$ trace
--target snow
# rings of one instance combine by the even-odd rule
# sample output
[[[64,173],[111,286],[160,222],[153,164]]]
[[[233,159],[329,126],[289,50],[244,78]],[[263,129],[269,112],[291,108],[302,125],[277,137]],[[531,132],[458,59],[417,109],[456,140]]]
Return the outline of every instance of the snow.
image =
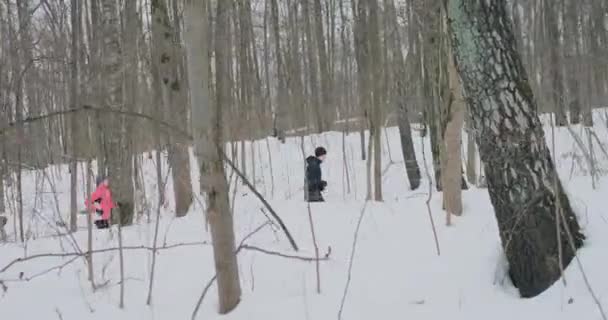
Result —
[[[346,192],[341,133],[333,132],[304,138],[306,156],[318,145],[323,145],[330,151],[322,172],[329,185],[325,203],[311,205],[320,255],[332,248],[329,260],[320,262],[321,294],[316,293],[315,263],[274,256],[248,250],[241,251],[238,256],[243,297],[239,306],[225,317],[217,314],[217,289],[213,284],[196,319],[258,320],[281,319],[336,319],[347,279],[355,229],[364,205],[365,209],[357,239],[350,284],[341,318],[350,320],[387,319],[577,319],[602,319],[575,262],[566,270],[567,287],[560,281],[540,296],[532,299],[521,299],[506,276],[507,264],[500,245],[495,217],[486,190],[473,188],[463,193],[464,216],[452,219],[454,226],[447,227],[441,207],[441,196],[433,190],[430,203],[442,254],[437,256],[426,205],[429,187],[426,174],[419,190],[409,191],[396,128],[387,128],[388,140],[383,137],[384,203],[365,202],[365,162],[360,160],[360,140],[358,132],[346,137],[346,158],[352,186],[350,194]],[[119,309],[119,265],[117,251],[94,254],[95,282],[106,285],[93,292],[87,278],[87,267],[81,257],[64,267],[36,276],[73,258],[46,257],[17,263],[0,275],[7,290],[3,292],[0,284],[0,319],[189,319],[202,290],[214,273],[212,249],[207,243],[163,249],[158,253],[152,305],[146,306],[151,258],[149,250],[125,250],[125,309]],[[309,257],[314,256],[307,206],[303,201],[303,157],[300,138],[288,138],[285,146],[272,139],[255,142],[256,185],[287,224],[301,250],[293,253],[285,236],[276,226],[267,226],[247,240],[247,244],[282,253]],[[69,205],[69,176],[66,165],[24,174],[25,224],[29,239],[25,245],[14,242],[0,245],[0,270],[16,258],[47,253],[74,252],[74,241],[82,250],[86,249],[87,237],[85,216],[79,216],[80,230],[71,237],[55,235],[66,231],[57,223],[60,211],[66,222]],[[572,156],[582,156],[566,128],[556,128],[556,166],[587,237],[586,246],[579,250],[579,257],[593,289],[604,306],[608,308],[608,285],[604,273],[608,260],[608,218],[604,210],[608,184],[603,176],[594,190],[584,161],[578,162]],[[205,227],[201,207],[202,199],[198,196],[188,216],[180,219],[173,218],[170,174],[167,187],[168,207],[163,209],[160,223],[159,246],[210,241],[210,234]],[[152,246],[157,193],[154,158],[145,155],[144,174],[151,223],[145,213],[135,225],[122,229],[125,246]],[[236,187],[234,209],[237,244],[252,231],[268,221],[260,209],[264,207],[244,185],[231,183]],[[118,241],[116,229],[94,231],[96,249],[117,247]],[[595,130],[602,142],[607,143],[606,121],[598,111]],[[595,144],[599,170],[606,171],[608,162]],[[422,165],[421,137],[414,131],[417,158]],[[428,137],[424,142],[428,170],[432,172]],[[10,240],[14,239],[13,221],[10,217],[7,229]],[[193,170],[193,187],[198,190],[198,173]],[[272,157],[273,178],[270,174],[269,153]],[[573,131],[582,134],[583,128],[574,125]],[[10,191],[6,200],[12,204],[13,195]],[[80,191],[79,205],[83,203],[84,192]],[[252,173],[249,152],[248,172]]]

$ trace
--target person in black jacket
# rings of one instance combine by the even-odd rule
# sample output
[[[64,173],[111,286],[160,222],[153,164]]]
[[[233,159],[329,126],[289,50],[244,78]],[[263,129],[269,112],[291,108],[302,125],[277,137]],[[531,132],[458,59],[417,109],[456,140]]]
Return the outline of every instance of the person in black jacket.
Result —
[[[306,168],[305,183],[305,190],[307,190],[305,199],[309,202],[323,202],[324,199],[321,193],[327,186],[327,182],[322,179],[321,167],[320,166],[327,154],[326,150],[322,147],[315,148],[315,156],[309,156],[306,160],[307,164]]]

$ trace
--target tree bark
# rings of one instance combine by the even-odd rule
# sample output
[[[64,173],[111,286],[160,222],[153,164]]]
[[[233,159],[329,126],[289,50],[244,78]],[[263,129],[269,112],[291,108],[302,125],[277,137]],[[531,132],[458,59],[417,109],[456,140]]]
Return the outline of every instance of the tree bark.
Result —
[[[222,110],[225,106],[226,95],[229,93],[225,78],[228,72],[225,60],[227,56],[228,9],[231,1],[218,1],[217,6],[217,26],[215,43],[216,47],[216,89],[217,99],[215,108],[211,106],[208,87],[210,82],[208,68],[207,14],[205,2],[193,0],[185,0],[185,34],[187,49],[189,83],[191,88],[192,127],[195,140],[195,150],[201,169],[201,177],[207,196],[207,212],[211,228],[215,266],[218,284],[219,304],[219,312],[224,315],[234,309],[240,301],[241,291],[235,247],[235,239],[233,227],[233,219],[230,209],[228,195],[228,187],[225,176],[223,163],[220,151],[222,147],[221,128]]]
[[[384,71],[382,68],[383,63],[382,54],[382,46],[380,41],[379,18],[379,8],[377,0],[367,0],[369,13],[368,30],[370,36],[366,38],[369,40],[370,54],[378,63],[373,69],[373,73],[372,77],[374,85],[370,92],[372,105],[370,108],[371,117],[370,133],[373,140],[373,146],[374,180],[374,201],[383,201],[382,188],[382,147],[381,138],[382,132],[381,128],[383,119],[382,108],[384,102],[383,85],[383,77]]]
[[[70,81],[71,107],[75,108],[79,105],[78,100],[79,94],[78,90],[79,58],[79,51],[80,15],[79,5],[77,0],[71,0],[71,21],[72,25],[71,50],[71,77]],[[77,158],[79,154],[78,149],[80,134],[78,116],[75,114],[70,116],[71,121],[72,145],[71,149],[72,153],[72,158],[70,162],[70,231],[74,233],[77,229],[77,181],[78,163]]]
[[[156,52],[154,56],[157,67],[159,83],[161,91],[161,99],[164,111],[168,113],[172,123],[176,125],[185,126],[187,121],[186,114],[187,114],[186,97],[183,91],[183,82],[180,76],[179,69],[181,61],[180,45],[175,44],[176,30],[169,19],[168,8],[166,0],[152,0],[151,6],[154,46]],[[176,216],[181,217],[186,215],[192,202],[192,186],[190,176],[190,168],[188,148],[186,143],[183,139],[176,137],[169,137],[169,159],[174,186],[175,206]]]
[[[576,254],[574,249],[582,245],[584,237],[581,233],[576,216],[560,183],[546,143],[536,104],[520,57],[515,48],[515,40],[511,24],[506,13],[505,2],[500,0],[449,0],[448,13],[453,48],[458,70],[462,79],[471,114],[482,161],[485,167],[490,198],[495,210],[502,242],[509,264],[511,278],[523,297],[533,297],[540,294],[560,278],[560,263],[566,267]],[[556,223],[556,209],[565,220]],[[568,243],[567,232],[572,234],[574,243]],[[560,245],[563,252],[561,262],[558,253]],[[557,237],[556,225],[560,226],[560,238]]]
[[[329,128],[329,124],[333,122],[332,109],[334,107],[331,100],[332,86],[330,71],[329,67],[328,54],[326,49],[324,32],[323,31],[323,24],[321,0],[313,0],[314,4],[314,18],[317,48],[320,69],[321,97],[321,110],[323,110],[322,115],[327,128]]]
[[[316,131],[318,134],[327,130],[326,121],[324,117],[323,109],[322,107],[323,101],[321,97],[321,93],[319,92],[318,67],[317,55],[315,53],[315,44],[313,34],[313,26],[311,22],[311,13],[309,7],[309,0],[305,0],[301,2],[305,23],[306,45],[307,55],[309,70],[309,83],[311,100],[309,104],[314,109],[316,124]]]
[[[475,138],[470,118],[466,119],[467,135],[467,167],[466,171],[467,177],[469,184],[477,185],[477,156]]]
[[[132,154],[129,131],[129,127],[124,116],[104,114],[100,116],[104,125],[103,130],[107,132],[106,138],[108,147],[106,156],[108,164],[108,175],[111,180],[113,195],[119,211],[117,215],[113,215],[113,220],[126,226],[133,223],[133,196],[132,173]],[[123,99],[123,70],[124,66],[120,41],[120,20],[118,16],[117,3],[113,0],[104,0],[102,9],[103,27],[104,53],[102,61],[103,69],[106,73],[104,79],[106,94],[104,105],[117,110],[126,110]],[[116,221],[119,216],[121,221]]]
[[[25,133],[22,121],[24,117],[23,90],[23,77],[18,77],[14,84],[15,114],[15,119],[17,123],[16,134],[16,140],[15,144],[17,162],[20,166],[17,166],[15,171],[16,177],[17,209],[17,214],[19,222],[19,238],[21,242],[25,241],[23,218],[22,171],[21,165],[23,156],[22,151],[22,144],[24,140]],[[13,74],[21,74],[21,64],[23,59],[19,53],[18,47],[17,34],[16,30],[14,30],[13,23],[11,20],[10,6],[7,6],[9,21],[9,31],[12,49],[11,53],[14,59],[12,63],[13,69]],[[18,4],[18,11],[22,11],[21,6],[25,6],[27,9],[27,1],[20,1]],[[20,27],[24,27],[21,17],[18,23]]]
[[[285,132],[287,125],[288,110],[286,90],[285,71],[285,65],[282,57],[279,20],[279,13],[277,0],[270,0],[270,6],[272,25],[272,32],[274,44],[274,51],[276,62],[278,87],[277,96],[277,104],[275,108],[275,117],[274,128],[275,134],[279,140],[283,143],[285,142]],[[269,88],[271,83],[266,83]]]
[[[461,174],[462,170],[461,145],[462,140],[461,135],[465,111],[465,103],[462,94],[460,79],[455,68],[453,58],[448,47],[448,66],[447,71],[449,79],[449,97],[447,103],[447,124],[442,139],[445,145],[446,157],[444,176],[444,188],[443,194],[448,225],[451,223],[450,215],[454,215],[461,216],[463,208],[462,203]],[[446,19],[441,23],[447,25],[447,15],[441,19]]]
[[[406,103],[407,96],[406,89],[407,78],[408,72],[402,50],[402,46],[400,38],[395,5],[393,0],[385,0],[385,5],[387,24],[386,36],[389,37],[390,50],[396,67],[391,69],[393,73],[392,81],[393,87],[388,91],[395,94],[389,94],[397,114],[397,120],[400,136],[401,148],[411,191],[417,189],[420,185],[421,175],[417,161],[412,137],[408,106],[407,108]]]
[[[562,74],[562,63],[560,39],[561,36],[558,22],[559,18],[558,15],[560,6],[559,1],[550,1],[550,4],[545,4],[545,22],[548,35],[550,62],[548,66],[550,75],[551,87],[550,95],[552,99],[555,116],[555,122],[557,126],[566,126],[568,122],[563,94],[564,92],[564,86]]]

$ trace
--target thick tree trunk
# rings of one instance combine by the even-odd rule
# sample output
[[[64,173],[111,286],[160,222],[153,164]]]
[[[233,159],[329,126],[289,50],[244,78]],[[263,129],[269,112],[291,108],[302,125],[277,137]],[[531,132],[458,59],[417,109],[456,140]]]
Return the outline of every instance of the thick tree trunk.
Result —
[[[228,187],[224,173],[224,169],[221,152],[222,145],[221,132],[222,110],[225,106],[226,96],[229,92],[226,85],[227,65],[224,60],[228,57],[228,45],[226,33],[228,32],[228,9],[230,5],[229,1],[218,1],[217,6],[217,26],[215,43],[217,47],[216,52],[217,99],[215,108],[210,105],[209,86],[210,82],[208,68],[207,13],[205,3],[201,1],[191,0],[185,0],[185,36],[187,47],[187,54],[189,82],[191,89],[192,127],[195,140],[195,152],[201,168],[201,182],[207,194],[207,213],[211,228],[215,266],[217,276],[219,300],[219,313],[224,314],[230,312],[238,305],[241,295],[241,291],[235,247],[235,239],[233,225],[233,217],[230,211],[228,195]]]
[[[157,65],[158,78],[161,92],[163,111],[168,113],[172,124],[180,126],[186,126],[187,103],[182,81],[179,71],[181,60],[180,47],[175,43],[176,31],[169,18],[166,0],[152,0],[151,6],[154,46],[154,61]],[[170,137],[169,158],[174,187],[175,204],[176,216],[181,217],[186,215],[193,199],[188,148],[185,141],[180,137]]]
[[[108,165],[108,173],[112,187],[114,200],[118,207],[118,214],[113,214],[113,220],[126,226],[133,223],[133,195],[132,172],[132,153],[127,119],[121,115],[104,114],[102,118],[105,125],[115,127],[104,127],[103,130],[107,132],[106,141],[108,147],[106,156]],[[117,110],[126,110],[123,100],[123,70],[122,53],[120,43],[120,20],[118,16],[117,3],[113,0],[104,0],[102,10],[104,33],[104,53],[102,61],[105,78],[106,97],[104,105]],[[120,221],[116,220],[120,217]]]
[[[511,278],[523,297],[533,297],[541,293],[560,278],[560,263],[566,267],[574,257],[575,249],[582,245],[584,237],[581,233],[576,216],[560,183],[546,143],[543,129],[537,113],[537,107],[520,57],[515,49],[515,38],[506,13],[505,2],[500,0],[450,0],[448,15],[457,68],[462,79],[471,114],[482,161],[485,167],[490,198],[495,210],[502,242],[509,264]],[[556,234],[556,215],[566,218],[559,223],[560,238]],[[567,233],[571,233],[574,241],[571,247]],[[559,261],[559,247],[562,251],[562,261]]]

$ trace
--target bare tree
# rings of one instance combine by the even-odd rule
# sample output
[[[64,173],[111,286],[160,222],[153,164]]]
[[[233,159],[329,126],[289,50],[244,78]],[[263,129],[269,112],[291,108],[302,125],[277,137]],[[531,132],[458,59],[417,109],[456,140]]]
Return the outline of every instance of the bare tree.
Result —
[[[381,136],[382,132],[381,127],[383,123],[383,112],[382,107],[384,103],[383,81],[384,75],[382,55],[382,46],[381,41],[378,0],[366,0],[368,3],[368,31],[370,35],[367,38],[369,42],[370,54],[377,61],[379,61],[378,65],[372,68],[371,80],[374,85],[371,94],[371,98],[372,106],[369,108],[370,112],[370,135],[373,140],[374,186],[374,199],[377,201],[383,201],[382,190],[382,147]]]
[[[387,30],[385,30],[392,57],[392,61],[386,61],[387,67],[387,73],[393,73],[390,82],[394,86],[390,86],[387,82],[390,103],[394,105],[397,113],[402,153],[411,190],[417,189],[420,185],[421,175],[416,158],[412,137],[408,106],[406,106],[408,80],[408,72],[402,50],[402,46],[394,0],[384,0]],[[410,58],[410,66],[415,58]]]
[[[195,140],[195,150],[201,171],[201,180],[207,195],[207,214],[210,222],[214,252],[214,257],[218,284],[219,304],[219,312],[223,314],[228,313],[236,307],[240,300],[241,292],[235,246],[235,240],[233,226],[233,219],[230,209],[228,195],[228,187],[224,173],[224,167],[220,152],[222,147],[221,117],[226,95],[228,91],[225,82],[227,74],[225,60],[227,56],[228,44],[225,39],[228,31],[228,9],[230,5],[229,1],[218,1],[217,8],[215,41],[216,49],[216,86],[217,98],[215,106],[211,107],[209,92],[210,79],[208,70],[207,11],[206,1],[185,0],[185,34],[187,51],[188,73],[191,97],[192,118],[197,120],[192,122],[192,126]]]
[[[80,15],[79,4],[77,0],[71,0],[71,22],[72,26],[71,49],[71,76],[70,83],[71,105],[73,109],[79,105],[79,87],[78,83],[79,71],[79,45],[81,24]],[[80,134],[78,115],[75,114],[70,117],[71,120],[72,144],[71,148],[72,152],[72,158],[70,164],[70,231],[74,233],[77,229],[77,200],[78,154],[78,142]]]
[[[107,127],[113,124],[114,128],[103,127],[106,134],[107,153],[105,157],[108,164],[108,174],[111,178],[115,197],[119,212],[120,221],[114,220],[123,225],[127,225],[133,223],[133,199],[131,138],[128,134],[127,120],[124,115],[116,114],[108,114],[101,117]],[[103,0],[102,5],[104,53],[102,63],[105,71],[104,86],[107,93],[104,104],[113,109],[120,110],[125,110],[131,106],[125,106],[123,98],[123,81],[125,66],[123,62],[119,28],[120,24],[117,5],[114,0]]]

